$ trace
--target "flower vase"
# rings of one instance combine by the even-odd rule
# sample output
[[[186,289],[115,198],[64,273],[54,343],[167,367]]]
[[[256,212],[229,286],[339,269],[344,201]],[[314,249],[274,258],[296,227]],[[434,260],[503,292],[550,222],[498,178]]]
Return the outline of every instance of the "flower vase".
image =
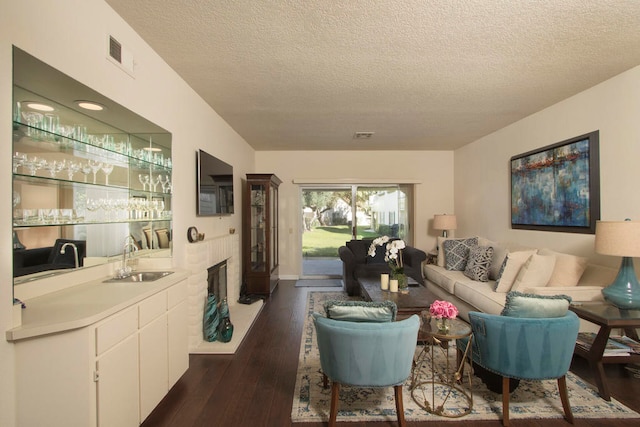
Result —
[[[436,324],[437,328],[440,333],[447,333],[449,330],[449,324],[448,319],[443,317],[443,318],[438,319],[436,320]]]

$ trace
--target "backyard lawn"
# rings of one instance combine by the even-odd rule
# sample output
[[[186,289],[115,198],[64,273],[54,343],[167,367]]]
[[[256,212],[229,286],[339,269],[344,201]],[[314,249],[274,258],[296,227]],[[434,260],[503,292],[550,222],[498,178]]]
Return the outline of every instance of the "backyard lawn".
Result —
[[[316,227],[311,231],[305,231],[302,239],[303,257],[338,257],[338,248],[345,245],[345,242],[351,240],[351,227],[347,225],[341,225],[339,226],[332,226]],[[377,237],[377,233],[371,230],[365,230],[358,228],[358,238],[372,238]]]

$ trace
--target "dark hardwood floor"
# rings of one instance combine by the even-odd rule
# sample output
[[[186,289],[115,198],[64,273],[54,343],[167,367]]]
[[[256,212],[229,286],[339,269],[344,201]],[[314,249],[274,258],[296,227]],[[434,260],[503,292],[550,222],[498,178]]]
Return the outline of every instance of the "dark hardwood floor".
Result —
[[[307,293],[315,288],[294,288],[294,281],[281,281],[275,292],[267,301],[261,313],[235,355],[191,355],[189,369],[142,425],[146,427],[173,426],[283,427],[289,426],[318,427],[327,423],[291,423],[290,417]],[[606,365],[606,370],[613,397],[640,412],[640,379],[636,378],[620,365]],[[640,426],[640,419],[628,420],[600,419],[576,419],[574,425],[579,427],[590,426]],[[569,426],[563,419],[544,420],[511,420],[514,427],[543,427]],[[593,383],[586,361],[576,357],[571,370],[589,382]],[[500,421],[473,422],[461,419],[445,425],[501,426]],[[337,423],[351,427],[377,427],[387,425],[396,426],[395,422]],[[435,417],[431,422],[407,422],[408,426],[415,427],[437,423],[439,419]]]

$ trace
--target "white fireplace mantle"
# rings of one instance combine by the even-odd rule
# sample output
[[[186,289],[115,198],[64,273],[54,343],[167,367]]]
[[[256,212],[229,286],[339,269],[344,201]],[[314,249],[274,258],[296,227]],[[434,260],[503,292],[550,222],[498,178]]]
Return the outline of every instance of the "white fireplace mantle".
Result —
[[[241,276],[239,236],[234,234],[206,239],[200,242],[190,243],[185,244],[186,264],[185,268],[191,272],[188,279],[189,327],[189,353],[222,354],[233,354],[240,345],[263,306],[263,301],[260,300],[250,305],[246,305],[237,303],[240,294]],[[208,281],[208,268],[226,260],[227,264],[227,290],[230,319],[234,327],[232,339],[229,343],[204,341],[202,332],[204,307],[207,295]]]

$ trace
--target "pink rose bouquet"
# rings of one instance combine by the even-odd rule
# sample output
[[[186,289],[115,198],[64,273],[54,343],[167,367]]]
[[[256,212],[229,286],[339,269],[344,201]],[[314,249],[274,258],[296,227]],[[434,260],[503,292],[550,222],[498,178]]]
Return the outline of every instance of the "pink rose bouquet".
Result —
[[[451,303],[447,301],[436,300],[431,304],[429,312],[431,316],[437,318],[435,319],[440,319],[444,318],[449,319],[455,319],[458,314],[458,309]]]

